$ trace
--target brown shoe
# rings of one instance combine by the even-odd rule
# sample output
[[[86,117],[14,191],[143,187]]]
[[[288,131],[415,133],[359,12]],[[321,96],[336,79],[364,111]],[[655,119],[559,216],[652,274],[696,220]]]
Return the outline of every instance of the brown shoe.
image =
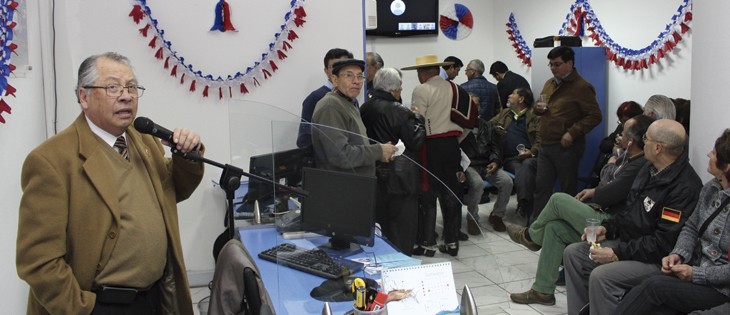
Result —
[[[469,235],[480,235],[481,231],[479,225],[475,220],[468,216],[467,221],[467,231]]]
[[[541,304],[550,306],[555,305],[556,300],[554,294],[547,294],[538,292],[531,289],[522,293],[516,293],[510,294],[510,299],[514,302],[520,304]]]
[[[506,231],[506,227],[501,217],[494,215],[490,215],[488,220],[493,229],[498,232],[502,232]]]
[[[507,231],[509,235],[511,240],[526,247],[532,251],[537,251],[541,249],[541,246],[533,242],[526,239],[525,233],[528,228],[510,224],[507,228]]]

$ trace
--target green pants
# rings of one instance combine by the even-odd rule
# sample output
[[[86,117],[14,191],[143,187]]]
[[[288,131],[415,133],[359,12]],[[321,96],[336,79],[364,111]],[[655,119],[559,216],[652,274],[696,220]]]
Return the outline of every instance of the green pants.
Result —
[[[558,273],[558,268],[562,260],[563,252],[567,245],[580,241],[585,228],[587,218],[596,218],[602,220],[608,219],[612,215],[598,211],[569,195],[564,193],[555,193],[550,198],[547,204],[536,220],[530,225],[529,232],[532,241],[542,246],[538,263],[536,278],[532,289],[541,293],[554,294]]]

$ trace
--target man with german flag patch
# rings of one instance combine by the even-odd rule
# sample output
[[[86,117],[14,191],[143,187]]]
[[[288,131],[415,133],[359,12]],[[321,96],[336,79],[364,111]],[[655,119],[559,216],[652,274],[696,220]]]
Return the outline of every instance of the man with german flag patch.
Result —
[[[620,298],[630,289],[652,275],[661,274],[661,259],[672,250],[680,232],[696,205],[702,185],[701,180],[689,163],[686,150],[687,136],[683,126],[674,120],[661,119],[651,124],[644,137],[644,154],[647,162],[635,178],[628,196],[625,210],[602,222],[602,226],[598,228],[597,239],[601,246],[592,247],[587,242],[573,243],[566,248],[563,256],[565,267],[569,314],[577,314],[590,302],[590,314],[610,314],[617,306]]]

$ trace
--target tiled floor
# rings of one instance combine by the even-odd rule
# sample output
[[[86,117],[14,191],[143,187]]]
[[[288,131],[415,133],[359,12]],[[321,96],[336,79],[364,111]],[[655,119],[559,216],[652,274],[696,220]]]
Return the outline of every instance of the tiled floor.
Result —
[[[460,249],[458,257],[452,257],[447,254],[437,252],[436,256],[432,258],[417,256],[424,264],[451,261],[456,287],[463,288],[464,284],[468,284],[475,298],[480,315],[493,314],[567,314],[567,300],[564,287],[557,287],[556,298],[556,306],[530,305],[522,305],[511,302],[509,298],[510,293],[526,291],[530,288],[534,280],[539,252],[532,252],[523,247],[512,242],[506,232],[495,232],[487,222],[488,215],[492,209],[494,203],[480,204],[480,222],[483,232],[480,236],[470,236],[470,241],[460,242]],[[523,224],[526,220],[515,213],[516,203],[512,195],[505,219],[506,223]],[[209,295],[208,287],[192,288],[195,313],[199,315],[197,302]],[[497,197],[492,195],[492,202]],[[463,231],[467,225],[464,221]],[[463,213],[467,215],[465,206]],[[441,229],[440,225],[437,230]]]

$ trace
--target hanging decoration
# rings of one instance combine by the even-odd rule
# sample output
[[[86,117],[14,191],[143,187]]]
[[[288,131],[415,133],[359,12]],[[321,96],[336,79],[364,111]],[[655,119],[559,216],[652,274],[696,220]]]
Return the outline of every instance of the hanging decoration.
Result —
[[[273,41],[269,43],[261,54],[261,58],[254,60],[250,66],[227,75],[225,78],[221,76],[216,77],[186,62],[182,54],[173,49],[172,43],[165,39],[165,31],[158,26],[158,21],[153,18],[151,10],[147,4],[147,0],[134,0],[135,4],[129,15],[138,26],[144,19],[146,25],[138,30],[143,37],[151,36],[148,46],[153,49],[155,58],[161,61],[164,60],[164,69],[170,69],[170,76],[178,78],[181,85],[189,84],[189,92],[201,91],[204,97],[208,97],[211,93],[215,93],[220,100],[225,95],[232,98],[234,89],[243,94],[249,94],[251,87],[260,86],[262,80],[269,79],[278,69],[277,63],[287,58],[287,54],[293,47],[291,43],[299,38],[294,29],[304,26],[306,13],[303,7],[305,0],[291,0],[290,9],[284,16],[284,21],[280,27],[281,31],[274,34]],[[221,7],[226,8],[225,3]]]
[[[215,8],[215,18],[213,27],[209,30],[222,32],[229,31],[237,31],[233,25],[230,19],[230,7],[228,3],[224,0],[219,0],[219,1]]]
[[[648,69],[650,65],[657,63],[676,47],[679,42],[683,39],[683,35],[690,30],[688,24],[692,19],[692,0],[684,0],[671,18],[670,22],[665,25],[665,29],[648,45],[640,49],[633,49],[625,47],[614,41],[605,30],[590,5],[588,0],[577,0],[571,7],[570,12],[566,17],[566,22],[564,22],[559,33],[561,35],[567,35],[580,36],[584,27],[595,46],[606,46],[607,59],[623,69],[634,71],[644,69]]]
[[[508,38],[512,43],[513,48],[514,48],[518,58],[522,60],[523,64],[526,64],[529,68],[531,65],[531,50],[520,33],[519,29],[517,25],[516,20],[513,13],[511,13],[507,25],[507,34],[509,34]]]
[[[447,6],[442,9],[442,13],[440,16],[440,28],[442,33],[448,38],[454,40],[461,40],[469,36],[472,30],[474,21],[472,14],[466,6],[456,3],[456,4]]]
[[[19,47],[13,41],[14,28],[18,25],[14,20],[14,15],[19,3],[11,0],[0,0],[0,47],[2,50],[0,53],[0,123],[6,123],[5,118],[1,115],[4,113],[11,114],[11,107],[5,102],[5,98],[10,95],[15,96],[16,89],[8,83],[8,77],[17,68],[9,62],[13,53],[17,54],[16,49]]]

